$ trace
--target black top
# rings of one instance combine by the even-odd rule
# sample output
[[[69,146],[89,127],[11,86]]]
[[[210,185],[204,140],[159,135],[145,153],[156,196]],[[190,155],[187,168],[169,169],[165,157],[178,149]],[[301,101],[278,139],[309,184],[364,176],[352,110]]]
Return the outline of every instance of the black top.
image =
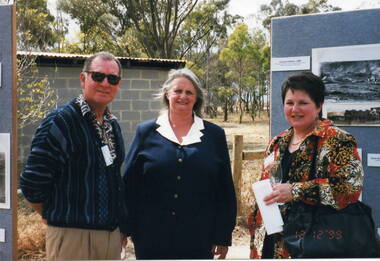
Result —
[[[286,183],[289,179],[289,173],[292,161],[293,161],[297,154],[298,150],[294,151],[295,152],[290,153],[288,149],[286,149],[281,162],[281,166],[283,175],[282,179],[282,183]]]

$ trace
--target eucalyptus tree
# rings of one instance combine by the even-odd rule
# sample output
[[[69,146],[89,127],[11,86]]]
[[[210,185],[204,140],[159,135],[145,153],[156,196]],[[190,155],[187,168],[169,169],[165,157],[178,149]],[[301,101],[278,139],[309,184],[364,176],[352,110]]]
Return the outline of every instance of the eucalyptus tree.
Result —
[[[275,17],[286,16],[298,15],[316,13],[335,11],[341,10],[341,8],[331,5],[328,0],[308,0],[308,2],[304,4],[298,5],[292,3],[287,0],[272,0],[269,4],[265,4],[260,6],[260,15],[263,16],[263,20],[262,25],[270,32],[271,23],[271,19]]]
[[[71,48],[75,48],[81,53],[92,53],[106,49],[109,51],[117,54],[117,42],[118,38],[114,30],[115,26],[117,26],[117,22],[107,11],[107,6],[100,0],[59,0],[57,5],[58,9],[68,14],[71,19],[79,23],[80,33],[78,36],[79,40],[79,44],[71,47]]]
[[[63,40],[67,29],[63,20],[57,21],[48,9],[46,0],[16,0],[17,47],[19,54],[17,57],[17,80],[18,102],[18,127],[22,128],[39,120],[46,116],[46,113],[56,106],[58,98],[57,93],[49,83],[47,77],[39,74],[37,66],[35,62],[36,57],[32,55],[31,51],[47,51],[54,50]]]
[[[17,6],[16,11],[17,37],[17,48],[20,50],[26,50],[43,51],[50,50],[56,46],[59,42],[63,41],[65,35],[67,31],[67,27],[63,21],[57,21],[48,9],[46,0],[17,0],[16,3]]]
[[[253,50],[251,56],[253,60],[253,64],[250,71],[247,79],[248,83],[246,85],[248,88],[249,99],[247,101],[249,108],[249,114],[254,122],[256,116],[261,113],[264,109],[264,103],[265,105],[264,97],[267,97],[269,88],[270,57],[270,48],[264,32],[260,30],[254,30],[251,35],[252,39]]]
[[[173,58],[180,59],[185,57],[190,51],[200,47],[200,42],[210,36],[207,46],[211,47],[215,41],[214,37],[219,37],[229,20],[220,18],[221,12],[227,8],[228,0],[59,0],[58,7],[66,13],[78,23],[85,38],[82,43],[87,46],[92,43],[94,48],[101,44],[101,40],[109,42],[119,55],[135,56],[136,55],[154,58]]]
[[[233,83],[236,87],[236,96],[238,100],[239,120],[241,124],[244,111],[243,104],[244,95],[245,79],[251,75],[249,75],[254,65],[254,60],[252,55],[255,51],[254,46],[252,42],[252,38],[248,31],[248,26],[244,24],[240,24],[236,26],[234,31],[229,35],[227,45],[220,53],[220,59],[228,66],[229,70],[226,76],[231,79]]]
[[[57,106],[58,98],[57,90],[52,87],[47,77],[39,74],[35,60],[35,56],[28,52],[23,52],[23,55],[18,54],[17,65],[17,80],[18,102],[18,111],[17,115],[18,121],[18,127],[22,128],[43,119],[51,110]]]

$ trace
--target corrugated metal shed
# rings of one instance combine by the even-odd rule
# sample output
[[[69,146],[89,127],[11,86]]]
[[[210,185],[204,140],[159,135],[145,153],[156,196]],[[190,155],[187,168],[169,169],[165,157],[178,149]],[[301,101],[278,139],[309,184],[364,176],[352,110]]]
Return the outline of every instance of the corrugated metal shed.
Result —
[[[17,57],[28,56],[36,56],[36,63],[40,66],[60,66],[75,67],[82,66],[86,58],[90,56],[90,54],[86,55],[80,54],[56,53],[50,52],[39,52],[17,51]],[[121,57],[117,57],[120,61],[124,68],[137,68],[141,67],[160,68],[183,68],[187,62],[184,60],[169,59],[149,58],[141,58]]]

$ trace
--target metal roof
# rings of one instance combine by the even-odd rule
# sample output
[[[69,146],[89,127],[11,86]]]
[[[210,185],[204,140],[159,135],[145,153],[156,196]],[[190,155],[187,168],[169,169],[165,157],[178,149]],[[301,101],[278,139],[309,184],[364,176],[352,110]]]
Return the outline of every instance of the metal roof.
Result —
[[[64,53],[42,52],[17,51],[17,56],[36,56],[36,63],[43,66],[59,65],[64,66],[78,66],[83,65],[84,60],[92,54],[74,54]],[[121,57],[117,57],[124,66],[129,67],[152,67],[175,68],[181,68],[185,66],[186,62],[185,60],[168,59],[150,58],[143,58]]]

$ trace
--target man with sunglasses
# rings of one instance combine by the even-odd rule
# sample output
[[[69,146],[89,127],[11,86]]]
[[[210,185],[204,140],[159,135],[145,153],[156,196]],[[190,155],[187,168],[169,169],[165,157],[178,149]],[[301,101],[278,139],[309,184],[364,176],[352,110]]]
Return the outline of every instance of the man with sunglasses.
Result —
[[[121,64],[111,53],[101,52],[90,57],[85,61],[83,69],[80,75],[80,85],[83,93],[67,104],[50,113],[42,122],[37,130],[31,146],[31,151],[25,168],[20,177],[20,186],[24,195],[34,209],[40,214],[47,225],[46,244],[46,260],[113,260],[120,259],[121,251],[121,243],[123,229],[119,226],[120,220],[125,219],[124,193],[123,182],[121,181],[120,168],[124,158],[124,143],[120,128],[115,117],[108,109],[108,104],[113,101],[118,91],[121,77]]]

